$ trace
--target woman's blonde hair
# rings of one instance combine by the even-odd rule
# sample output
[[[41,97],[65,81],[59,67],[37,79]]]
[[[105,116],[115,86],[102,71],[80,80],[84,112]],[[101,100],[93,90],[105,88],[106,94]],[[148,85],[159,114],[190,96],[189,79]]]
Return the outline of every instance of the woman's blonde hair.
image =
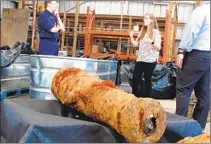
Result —
[[[144,39],[142,38],[146,35],[144,34],[147,34],[151,40],[153,37],[153,29],[155,29],[159,30],[159,29],[156,18],[155,18],[153,14],[149,13],[145,14],[145,16],[147,16],[147,14],[152,21],[150,24],[150,26],[148,30],[147,31],[147,26],[143,25],[140,31],[136,40],[137,40]]]

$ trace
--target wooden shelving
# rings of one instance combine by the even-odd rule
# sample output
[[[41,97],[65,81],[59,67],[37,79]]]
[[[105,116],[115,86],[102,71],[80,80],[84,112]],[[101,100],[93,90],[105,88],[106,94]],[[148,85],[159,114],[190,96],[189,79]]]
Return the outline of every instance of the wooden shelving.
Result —
[[[116,51],[112,50],[112,53],[114,53],[115,57],[119,59],[125,59],[134,60],[136,59],[135,52],[136,50],[131,51],[131,48],[126,48],[128,49],[123,52],[122,51],[121,44],[119,44],[119,43],[124,41],[129,43],[129,33],[132,29],[133,26],[138,24],[140,27],[143,26],[143,18],[145,17],[129,16],[125,16],[122,21],[122,29],[120,29],[120,16],[112,16],[108,18],[110,19],[105,20],[105,16],[103,17],[104,19],[100,21],[101,23],[110,25],[112,25],[108,28],[103,27],[99,28],[99,17],[101,16],[96,15],[94,11],[92,13],[88,7],[86,21],[85,43],[84,51],[84,55],[87,56],[102,56],[106,54],[101,52],[95,53],[92,52],[92,47],[95,43],[94,44],[95,39],[99,37],[99,36],[103,38],[110,38],[114,40],[115,38],[113,37],[116,37],[116,41],[118,42],[118,46],[117,45]],[[167,38],[167,29],[171,25],[173,25],[169,23],[169,18],[157,18],[159,28],[161,32],[163,42],[166,44],[169,38],[168,36]],[[165,48],[162,55],[164,56],[160,58],[160,61],[164,63],[165,62],[167,61],[167,57],[166,46]],[[121,36],[121,42],[119,39]]]
[[[99,45],[101,46],[102,43],[112,42],[116,42],[118,46],[114,49],[112,49],[112,54],[116,57],[122,59],[129,59],[134,60],[135,58],[134,51],[127,49],[125,53],[121,51],[121,42],[130,43],[129,38],[129,31],[133,30],[133,26],[139,25],[139,31],[143,23],[143,16],[116,15],[94,14],[93,23],[88,22],[87,17],[91,17],[90,13],[87,10],[87,14],[78,14],[78,21],[76,25],[75,23],[76,17],[76,13],[60,13],[60,16],[66,27],[66,32],[60,34],[60,49],[63,50],[69,51],[70,54],[74,56],[76,52],[74,51],[79,47],[83,47],[84,45],[85,56],[97,56],[97,55],[101,56],[107,53],[92,54],[91,51],[92,45],[97,43],[95,41],[100,41]],[[166,55],[168,49],[173,49],[171,44],[168,43],[170,38],[169,34],[172,33],[172,28],[175,29],[175,27],[183,27],[185,23],[179,23],[173,19],[170,18],[170,11],[167,11],[167,17],[163,18],[163,17],[156,17],[158,24],[159,28],[161,32],[162,38],[164,45],[163,49],[164,53],[163,52],[164,58],[160,59],[162,62],[171,61],[169,58],[171,54]],[[34,29],[35,33],[33,37],[34,41],[32,45],[33,45],[36,50],[39,42],[38,34],[37,19],[38,15],[39,17],[40,12],[36,12],[35,25],[32,29]],[[74,38],[77,41],[73,45]],[[111,51],[111,50],[108,50],[108,56]],[[76,27],[76,30],[74,34],[74,27]],[[86,42],[91,41],[88,43]],[[174,25],[174,27],[171,26]]]

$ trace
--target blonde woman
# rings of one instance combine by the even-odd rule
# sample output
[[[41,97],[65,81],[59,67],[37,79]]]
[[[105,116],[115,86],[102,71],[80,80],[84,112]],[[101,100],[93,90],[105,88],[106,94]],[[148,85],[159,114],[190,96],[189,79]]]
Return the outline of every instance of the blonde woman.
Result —
[[[153,15],[149,13],[144,16],[144,25],[139,33],[137,38],[134,41],[133,32],[130,33],[130,37],[132,45],[135,47],[139,47],[139,49],[135,66],[132,82],[132,92],[135,96],[140,97],[151,97],[151,93],[152,89],[151,80],[152,74],[157,62],[159,56],[159,52],[161,47],[161,37],[157,23],[156,19]],[[142,79],[142,74],[144,74],[145,84],[145,88]]]

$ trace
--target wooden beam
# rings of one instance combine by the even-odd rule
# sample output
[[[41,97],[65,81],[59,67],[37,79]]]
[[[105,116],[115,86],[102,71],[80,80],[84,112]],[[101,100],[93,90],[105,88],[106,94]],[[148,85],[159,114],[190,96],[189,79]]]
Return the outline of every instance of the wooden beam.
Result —
[[[68,52],[69,54],[70,50],[68,49],[72,47],[69,47],[68,42],[68,37],[65,37],[66,40],[63,41],[65,41],[65,45],[64,50],[65,48]],[[72,51],[71,50],[71,52],[72,52]]]
[[[167,36],[168,35],[167,37],[168,45],[166,53],[167,51],[167,62],[171,61],[172,47],[173,49],[172,45],[173,43],[173,38],[172,40],[173,34],[173,30],[174,28],[172,22],[172,15],[173,11],[172,13],[173,8],[173,4],[171,0],[170,2],[169,9],[169,19],[168,28],[169,28],[168,32]]]
[[[124,1],[121,1],[121,12],[120,25],[120,31],[122,31],[123,15],[123,7]],[[115,53],[120,54],[121,50],[121,41],[122,43],[121,38],[120,36],[118,43],[117,52]]]
[[[61,46],[61,50],[64,51],[65,50],[64,47],[65,36],[65,32],[62,32]],[[66,13],[64,13],[63,22],[63,23],[66,27]]]
[[[169,34],[168,36],[169,30],[169,11],[170,10],[166,9],[166,18],[165,22],[166,20],[165,25],[167,26],[165,26],[164,41],[163,52],[163,56],[161,60],[163,64],[164,63],[167,61],[168,53],[167,54],[168,45],[169,41],[168,43],[168,38]]]
[[[130,15],[129,22],[129,31],[133,30],[132,29],[132,17]],[[130,48],[127,48],[127,53],[125,54],[129,55],[130,53]],[[130,38],[128,38],[128,45],[130,42]]]
[[[88,56],[89,52],[89,35],[91,34],[88,34],[89,28],[89,23],[90,19],[89,21],[90,17],[90,9],[88,5],[87,9],[86,20],[85,35],[85,41],[84,52],[84,56]]]
[[[101,14],[97,14],[96,17],[96,19],[108,19],[119,20],[121,19],[121,15],[115,15]],[[144,16],[140,16],[128,15],[123,15],[124,19],[129,19],[131,17],[134,19],[143,20],[144,18]],[[71,17],[75,17],[75,13],[67,13],[66,18],[67,16],[67,19]],[[163,21],[165,21],[165,18],[163,17],[156,17],[156,18],[158,22]],[[85,14],[80,14],[80,18],[84,19],[84,17],[85,19],[87,15]],[[38,15],[41,13],[39,12],[36,14]],[[63,13],[59,13],[62,15],[63,15]]]
[[[89,40],[90,34],[88,33],[89,31],[90,17],[90,8],[88,5],[87,9],[86,20],[86,25],[85,29],[86,27],[85,32],[85,41],[84,52],[84,56],[88,56],[89,54],[89,49],[90,45],[89,44]]]
[[[129,37],[129,31],[125,32],[121,31],[123,32],[119,31],[105,31],[93,30],[89,30],[88,32],[89,34],[100,35],[115,36]],[[134,36],[137,36],[138,34],[139,33],[135,33]]]
[[[34,43],[35,39],[35,35],[36,23],[36,18],[37,6],[36,8],[37,4],[37,1],[33,1],[33,17],[32,30],[32,37],[31,42],[31,46],[35,51],[35,46],[34,48],[35,45],[35,41]]]
[[[22,0],[18,0],[18,9],[22,9],[23,7],[23,1]]]
[[[76,5],[75,20],[74,32],[73,45],[72,52],[72,56],[75,57],[76,53],[77,39],[77,30],[78,24],[79,10],[79,5],[80,1],[78,0],[76,1]]]
[[[177,28],[176,24],[178,21],[178,15],[177,10],[178,4],[177,6],[177,1],[175,1],[174,10],[174,23],[172,24],[173,26],[173,34],[172,41],[173,41],[172,45],[172,49],[171,60],[174,61],[176,60],[175,46],[176,32]]]
[[[111,54],[103,53],[90,53],[91,56],[101,57],[103,56],[107,57],[105,56],[115,56],[115,54]]]
[[[104,21],[102,19],[100,22],[100,27],[102,31],[104,27]]]

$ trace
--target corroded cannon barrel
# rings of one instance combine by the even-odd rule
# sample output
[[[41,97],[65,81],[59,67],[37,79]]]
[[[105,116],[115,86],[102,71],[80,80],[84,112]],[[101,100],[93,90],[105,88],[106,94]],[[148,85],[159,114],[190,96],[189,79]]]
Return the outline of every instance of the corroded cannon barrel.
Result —
[[[79,111],[83,112],[86,115],[98,121],[101,121],[106,123],[115,129],[119,133],[125,137],[128,142],[140,142],[147,141],[158,142],[164,133],[166,126],[166,115],[164,109],[158,101],[148,98],[138,98],[131,94],[125,92],[119,89],[113,82],[109,81],[105,81],[98,78],[92,75],[77,68],[71,67],[59,70],[55,75],[52,82],[52,93],[64,104],[73,107]]]

